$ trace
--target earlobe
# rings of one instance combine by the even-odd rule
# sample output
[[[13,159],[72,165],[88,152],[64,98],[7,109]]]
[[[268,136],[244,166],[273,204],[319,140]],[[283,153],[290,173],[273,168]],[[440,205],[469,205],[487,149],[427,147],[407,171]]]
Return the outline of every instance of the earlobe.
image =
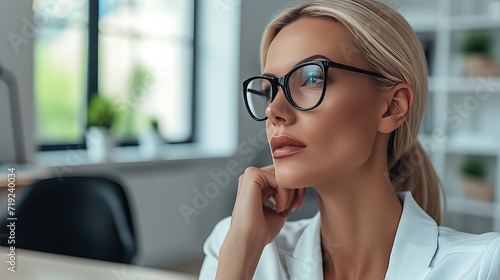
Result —
[[[413,102],[414,98],[414,94],[413,89],[409,84],[405,83],[401,83],[396,85],[388,91],[383,94],[387,96],[387,103],[386,110],[381,117],[379,125],[379,131],[383,133],[390,133],[405,123],[411,109]]]

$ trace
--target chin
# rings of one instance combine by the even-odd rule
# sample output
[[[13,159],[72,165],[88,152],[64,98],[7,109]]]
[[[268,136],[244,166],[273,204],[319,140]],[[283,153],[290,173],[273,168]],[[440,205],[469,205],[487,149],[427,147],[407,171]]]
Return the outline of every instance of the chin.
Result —
[[[309,173],[302,167],[296,167],[288,165],[280,164],[275,164],[275,175],[277,182],[278,186],[288,189],[297,189],[306,187],[311,185],[311,181],[308,175]]]

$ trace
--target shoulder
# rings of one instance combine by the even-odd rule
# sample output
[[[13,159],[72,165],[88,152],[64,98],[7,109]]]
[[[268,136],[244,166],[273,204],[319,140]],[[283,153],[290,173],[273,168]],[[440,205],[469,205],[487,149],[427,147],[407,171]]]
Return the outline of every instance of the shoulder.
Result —
[[[477,275],[477,279],[500,279],[500,233],[495,233],[473,234],[461,232],[445,227],[439,227],[438,249],[434,257],[432,266],[437,269],[444,268],[447,270],[453,267],[456,272],[461,271],[472,275]]]
[[[460,232],[450,228],[444,227],[439,227],[438,248],[439,248],[435,256],[435,260],[443,259],[453,254],[466,255],[472,255],[483,254],[489,250],[499,250],[500,242],[500,234],[491,232],[482,234],[475,234]]]
[[[481,252],[496,244],[500,241],[500,233],[495,233],[493,232],[481,234],[475,234],[460,232],[450,228],[439,226],[439,234],[438,241],[440,246],[439,255],[443,256],[457,251],[471,253]]]

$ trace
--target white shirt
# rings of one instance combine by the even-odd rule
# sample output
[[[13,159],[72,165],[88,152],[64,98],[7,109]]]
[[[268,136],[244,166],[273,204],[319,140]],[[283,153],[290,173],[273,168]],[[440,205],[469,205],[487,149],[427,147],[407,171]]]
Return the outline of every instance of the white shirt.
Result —
[[[459,232],[449,228],[437,226],[434,220],[420,208],[413,198],[410,192],[398,193],[403,205],[403,210],[396,234],[385,279],[390,280],[428,279],[426,280],[491,279],[500,280],[500,233],[489,233],[478,235]],[[274,241],[265,247],[260,259],[254,275],[254,279],[261,280],[279,280],[290,279],[297,280],[302,279],[306,280],[323,279],[320,232],[320,218],[318,213],[312,218],[286,223]],[[204,244],[205,259],[199,276],[200,280],[215,279],[219,251],[230,225],[230,218],[226,218],[217,224],[213,231]]]

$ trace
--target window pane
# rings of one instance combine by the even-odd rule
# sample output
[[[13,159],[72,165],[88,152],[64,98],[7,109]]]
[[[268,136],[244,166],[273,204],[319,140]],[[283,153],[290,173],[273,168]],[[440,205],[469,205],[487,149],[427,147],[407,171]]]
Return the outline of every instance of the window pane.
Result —
[[[140,36],[164,37],[185,37],[192,38],[194,8],[193,0],[149,0],[145,1],[117,0],[100,0],[100,31],[106,33],[127,33],[131,35],[136,34]]]
[[[38,143],[42,145],[80,143],[83,135],[83,127],[81,117],[85,102],[87,47],[87,1],[57,1],[33,1],[34,21],[37,27],[36,38],[34,44],[34,92],[35,96],[37,128],[36,135]]]
[[[193,49],[192,26],[193,8],[191,1],[146,1],[142,2],[124,1],[101,1],[101,6],[99,62],[99,93],[112,97],[120,110],[120,118],[115,128],[120,140],[135,140],[138,134],[146,128],[151,117],[158,119],[160,131],[168,141],[186,141],[192,133],[192,96],[193,64],[192,57]]]

